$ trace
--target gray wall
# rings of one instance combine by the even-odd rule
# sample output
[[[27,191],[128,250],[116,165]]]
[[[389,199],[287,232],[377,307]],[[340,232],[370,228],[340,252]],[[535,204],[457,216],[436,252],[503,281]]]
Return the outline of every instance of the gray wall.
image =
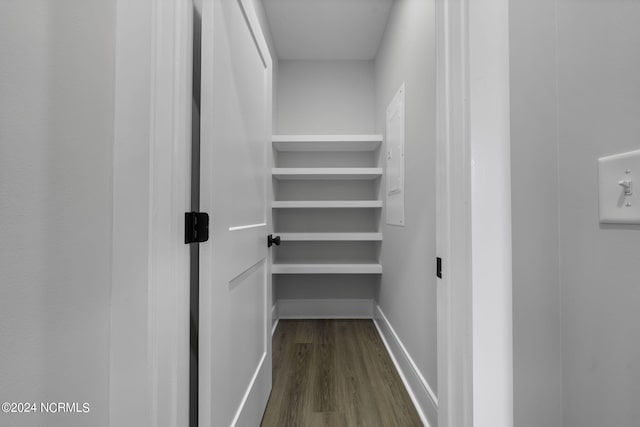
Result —
[[[640,226],[606,227],[598,223],[597,157],[640,148],[640,54],[640,2],[626,0],[594,1],[563,0],[558,2],[559,174],[560,204],[560,280],[562,289],[564,409],[564,426],[594,427],[606,425],[621,427],[637,426],[640,419],[640,302]]]
[[[640,3],[625,0],[597,1],[558,0],[554,2],[512,2],[512,124],[514,223],[514,330],[516,426],[542,425],[571,427],[636,426],[640,416],[640,334],[638,313],[640,265],[640,226],[602,226],[598,220],[597,159],[602,156],[640,148],[640,77],[636,71],[640,64]],[[558,357],[562,359],[562,385],[551,374],[559,371]],[[562,421],[557,405],[560,386],[562,390]]]
[[[376,93],[376,128],[379,133],[385,133],[386,117],[386,107],[402,83],[406,82],[406,132],[405,227],[383,225],[384,240],[381,253],[383,272],[378,303],[432,389],[437,393],[437,347],[435,252],[436,237],[435,230],[435,106],[435,5],[433,1],[413,0],[397,0],[395,4],[375,63]]]
[[[374,70],[372,61],[280,61],[277,82],[277,93],[276,124],[277,132],[283,134],[366,134],[373,133],[375,129],[374,86]]]
[[[558,129],[556,83],[555,0],[512,0],[510,6],[511,116],[513,296],[514,383],[514,424],[519,427],[562,426],[562,374],[558,234],[558,169],[557,165]]]
[[[0,3],[0,220],[0,401],[31,402],[88,402],[91,406],[90,414],[26,415],[0,414],[0,424],[19,426],[108,426],[109,396],[109,334],[111,274],[112,181],[114,101],[115,1],[89,0],[32,1],[8,0]]]

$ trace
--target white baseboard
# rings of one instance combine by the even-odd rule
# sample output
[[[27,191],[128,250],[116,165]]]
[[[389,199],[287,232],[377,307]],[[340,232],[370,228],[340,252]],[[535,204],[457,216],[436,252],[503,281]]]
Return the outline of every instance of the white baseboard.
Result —
[[[359,318],[372,319],[374,311],[374,302],[370,299],[282,299],[278,301],[277,311],[279,319],[329,319],[352,318]]]
[[[437,418],[438,408],[437,397],[421,373],[400,339],[379,306],[376,306],[375,312],[374,323],[387,349],[423,423],[427,426],[437,426]]]

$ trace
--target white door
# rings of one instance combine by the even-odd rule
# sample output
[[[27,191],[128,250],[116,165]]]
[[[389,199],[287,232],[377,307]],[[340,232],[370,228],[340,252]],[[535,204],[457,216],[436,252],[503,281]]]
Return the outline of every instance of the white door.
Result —
[[[271,229],[267,197],[267,154],[271,139],[271,60],[251,2],[244,0],[204,0],[202,15],[201,155],[201,210],[210,214],[210,241],[200,245],[200,249],[199,422],[201,426],[224,426],[255,427],[259,425],[271,388],[271,271],[266,238]]]

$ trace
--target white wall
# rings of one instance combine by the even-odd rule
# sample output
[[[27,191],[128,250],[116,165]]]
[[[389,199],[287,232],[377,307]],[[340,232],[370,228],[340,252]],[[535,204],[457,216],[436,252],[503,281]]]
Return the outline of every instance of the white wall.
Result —
[[[557,166],[558,130],[556,82],[555,0],[512,0],[510,8],[511,108],[512,215],[513,269],[514,401],[514,424],[519,427],[562,426],[562,376],[558,233],[558,170]]]
[[[0,401],[87,402],[92,406],[89,414],[45,415],[41,414],[15,415],[0,414],[0,424],[20,426],[108,426],[109,378],[109,309],[111,286],[112,162],[113,150],[115,19],[115,1],[80,0],[32,1],[11,0],[0,2],[0,151],[0,362]]]
[[[362,134],[373,133],[375,128],[374,97],[374,71],[372,61],[280,61],[278,70],[276,94],[277,98],[276,115],[277,120],[276,125],[277,132],[281,134]]]
[[[436,237],[435,232],[435,117],[436,113],[435,90],[435,2],[419,0],[397,0],[395,4],[375,63],[376,93],[376,131],[385,134],[386,108],[401,84],[406,82],[406,132],[405,227],[383,225],[384,240],[381,253],[383,272],[378,303],[432,390],[437,393],[437,347],[435,252]]]
[[[637,71],[640,66],[640,2],[617,0],[604,2],[561,0],[558,5],[559,173],[559,243],[562,291],[564,408],[564,426],[593,427],[606,425],[622,427],[637,426],[640,419],[639,395],[640,391],[640,299],[639,226],[600,226],[598,220],[597,157],[640,149],[640,75]]]
[[[113,287],[112,291],[110,399],[111,425],[129,426],[150,424],[152,419],[151,385],[148,379],[151,375],[149,334],[151,311],[149,294],[150,290],[149,215],[150,205],[151,111],[150,107],[152,58],[150,54],[152,34],[152,1],[131,2],[126,0],[117,0],[117,13],[116,110],[114,124],[114,167],[118,172],[114,178],[113,196],[114,200],[114,246],[119,249],[113,253]]]
[[[635,71],[640,65],[639,26],[640,4],[628,1],[586,2],[559,0],[555,2],[512,2],[512,102],[513,126],[514,267],[515,399],[516,425],[585,426],[636,426],[640,415],[637,397],[640,390],[640,334],[637,327],[640,271],[637,254],[640,246],[640,226],[600,226],[598,218],[597,157],[639,149],[640,79]],[[562,357],[562,385],[554,377],[560,370],[558,360]],[[558,407],[561,386],[562,414]]]

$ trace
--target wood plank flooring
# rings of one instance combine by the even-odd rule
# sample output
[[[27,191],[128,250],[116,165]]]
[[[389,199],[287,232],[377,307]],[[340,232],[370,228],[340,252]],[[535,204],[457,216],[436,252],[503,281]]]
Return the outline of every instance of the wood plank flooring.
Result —
[[[344,426],[389,427],[396,426],[401,427],[422,426],[420,419],[400,378],[371,320],[280,320],[273,338],[273,389],[262,422],[262,427],[340,427]]]

